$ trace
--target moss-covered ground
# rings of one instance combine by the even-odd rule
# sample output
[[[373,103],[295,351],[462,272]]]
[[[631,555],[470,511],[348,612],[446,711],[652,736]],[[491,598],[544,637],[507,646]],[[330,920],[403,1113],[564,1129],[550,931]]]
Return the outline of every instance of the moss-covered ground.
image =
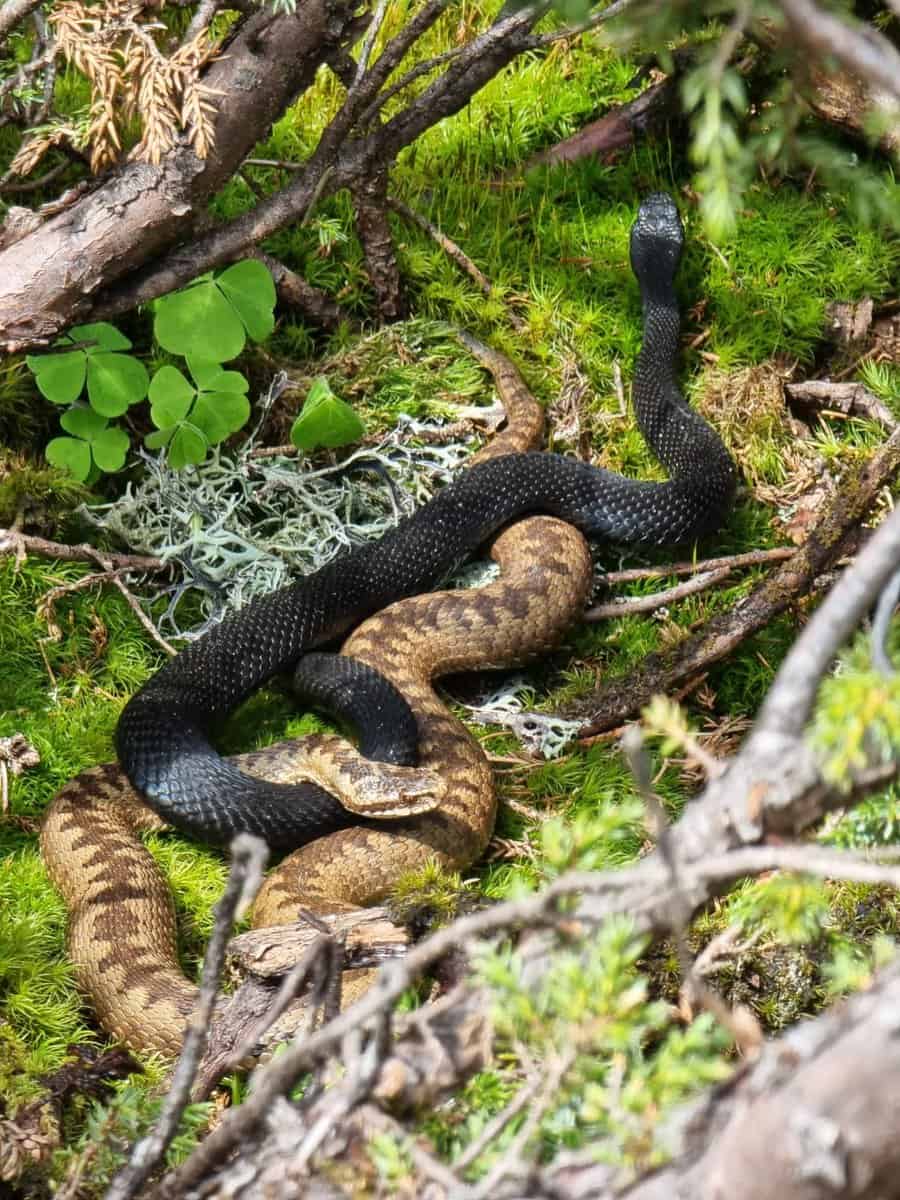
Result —
[[[615,391],[615,367],[628,382],[641,335],[639,296],[628,266],[628,232],[642,194],[662,188],[677,194],[687,223],[687,249],[678,282],[685,313],[684,389],[722,425],[749,481],[726,528],[697,553],[725,553],[782,542],[795,478],[826,466],[834,475],[878,444],[883,431],[864,420],[813,422],[804,445],[768,391],[747,385],[748,373],[811,366],[821,353],[827,302],[897,296],[900,246],[851,217],[845,199],[803,179],[753,184],[732,237],[712,245],[694,214],[684,150],[664,140],[641,146],[610,163],[504,175],[527,157],[628,96],[633,65],[590,39],[520,60],[403,156],[394,174],[393,191],[457,241],[495,285],[487,299],[425,234],[392,217],[412,309],[420,318],[461,324],[515,358],[536,394],[550,406],[575,369],[588,385],[582,415],[598,463],[650,478],[659,473]],[[112,758],[112,732],[123,702],[163,661],[117,592],[88,589],[59,602],[52,638],[40,605],[48,590],[87,573],[80,565],[0,559],[0,736],[23,732],[41,754],[40,765],[11,782],[10,810],[0,822],[0,1111],[39,1094],[40,1076],[60,1065],[70,1044],[104,1041],[74,990],[64,948],[65,913],[44,874],[36,844],[41,814],[59,786],[83,768]],[[675,999],[679,965],[665,947],[643,961],[623,928],[606,933],[591,964],[564,963],[554,994],[524,997],[513,961],[496,955],[483,968],[497,990],[506,1047],[525,1042],[538,1055],[564,1043],[564,1028],[599,1019],[608,1036],[597,1066],[580,1066],[542,1131],[548,1145],[574,1144],[585,1127],[609,1134],[612,1158],[652,1161],[654,1114],[720,1072],[728,1041],[707,1021],[681,1028],[664,1002]],[[744,886],[695,924],[691,937],[696,947],[733,921],[766,935],[714,980],[727,996],[750,1005],[772,1031],[809,1012],[868,969],[875,934],[896,932],[897,899],[871,889],[777,878]],[[498,762],[502,798],[496,857],[469,873],[486,895],[500,897],[574,863],[612,865],[639,854],[645,838],[629,774],[616,745],[600,742],[548,763],[526,762],[509,736],[482,731]],[[312,375],[326,359],[333,388],[363,411],[371,427],[388,426],[400,411],[429,414],[487,392],[483,374],[434,325],[408,328],[402,357],[390,333],[361,353],[347,331],[327,339],[284,316],[268,349]],[[747,573],[727,587],[680,602],[663,617],[626,617],[573,631],[566,646],[533,674],[538,704],[552,710],[741,599],[756,577]],[[321,204],[306,224],[272,237],[268,249],[362,317],[372,303],[347,201],[340,197]],[[798,618],[791,615],[751,639],[686,702],[694,729],[722,737],[753,715],[795,633]],[[171,880],[183,921],[185,969],[194,971],[224,874],[222,858],[172,835],[152,843]],[[473,1081],[452,1111],[430,1119],[427,1128],[442,1151],[464,1144],[517,1086],[516,1056],[504,1050],[494,1069]],[[301,159],[311,148],[339,94],[324,74],[315,90],[286,115],[258,154],[269,159]],[[306,728],[282,696],[265,692],[231,721],[221,741],[228,750],[247,748]],[[872,799],[829,833],[844,844],[872,844],[896,838],[896,796]],[[19,431],[43,430],[45,406],[18,366],[0,367],[0,410]],[[677,756],[656,755],[656,787],[674,817],[698,785]],[[900,412],[900,367],[863,367],[869,385]],[[243,183],[235,180],[215,201],[218,214],[230,217],[255,202]],[[397,1147],[381,1141],[375,1155],[386,1180],[403,1177],[404,1161]],[[423,57],[450,43],[461,13],[457,6],[422,46]],[[837,692],[822,717],[826,730],[841,725],[848,700]],[[248,168],[263,189],[281,181],[276,169]],[[132,1081],[122,1108],[140,1107],[143,1083]],[[405,4],[390,5],[386,33],[404,17]],[[622,1085],[611,1102],[610,1062]],[[481,9],[471,2],[461,18],[474,23]],[[635,594],[665,586],[655,581],[633,587]],[[29,445],[38,466],[42,446]]]

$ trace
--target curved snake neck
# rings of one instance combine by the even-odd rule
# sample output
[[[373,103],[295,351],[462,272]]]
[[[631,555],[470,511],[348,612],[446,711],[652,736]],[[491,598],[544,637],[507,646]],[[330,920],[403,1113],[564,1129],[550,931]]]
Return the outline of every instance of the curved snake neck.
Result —
[[[242,830],[256,834],[279,846],[298,845],[347,823],[346,810],[322,792],[315,799],[291,786],[267,784],[248,776],[218,755],[208,738],[217,722],[274,674],[288,669],[305,651],[325,644],[396,599],[425,591],[507,522],[529,513],[547,513],[563,518],[590,537],[620,542],[662,545],[693,539],[719,525],[732,500],[735,484],[733,463],[717,434],[686,405],[674,375],[680,321],[673,283],[683,237],[677,211],[670,197],[658,193],[644,201],[632,231],[631,258],[642,294],[645,334],[635,373],[634,402],[637,421],[651,448],[670,474],[668,482],[641,482],[551,453],[516,453],[477,464],[377,543],[361,545],[293,585],[253,602],[180,653],[137,693],[124,709],[115,737],[120,761],[133,785],[159,814],[180,828],[213,841],[226,841]],[[488,350],[480,355],[493,368]]]

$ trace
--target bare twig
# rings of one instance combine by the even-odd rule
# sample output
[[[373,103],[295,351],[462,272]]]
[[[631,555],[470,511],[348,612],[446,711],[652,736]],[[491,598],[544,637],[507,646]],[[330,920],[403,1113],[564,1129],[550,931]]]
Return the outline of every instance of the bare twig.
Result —
[[[63,161],[38,178],[15,183],[4,182],[0,184],[0,193],[5,195],[20,194],[41,189],[55,180],[73,165],[68,161]]]
[[[744,35],[752,12],[752,4],[747,0],[741,0],[736,6],[731,22],[721,37],[715,53],[709,64],[710,78],[715,81],[720,80],[734,52]]]
[[[561,40],[569,40],[598,27],[607,21],[620,15],[635,5],[635,0],[614,0],[606,8],[580,23],[563,29],[532,37],[532,47],[537,48],[547,46]]]
[[[811,713],[819,681],[830,665],[837,648],[841,646],[886,586],[900,560],[900,508],[886,518],[857,556],[853,568],[845,572],[816,611],[779,670],[777,687],[772,688],[759,713],[752,737],[800,735]]]
[[[223,5],[223,0],[201,0],[197,7],[185,33],[182,38],[181,44],[187,47],[205,29],[209,26],[216,14]]]
[[[52,638],[58,640],[60,631],[55,619],[55,604],[65,596],[98,585],[110,583],[118,588],[139,621],[153,640],[169,655],[174,656],[177,652],[164,638],[141,607],[139,602],[125,585],[121,577],[130,573],[131,568],[121,567],[83,576],[68,583],[51,588],[41,599],[38,606],[39,614],[46,620]]]
[[[476,1161],[482,1153],[506,1127],[532,1100],[543,1087],[545,1082],[543,1076],[535,1076],[522,1085],[509,1102],[486,1124],[478,1135],[467,1145],[453,1162],[453,1167],[456,1172],[461,1172]]]
[[[574,1047],[568,1046],[552,1055],[543,1065],[542,1089],[529,1106],[525,1120],[503,1154],[479,1183],[467,1192],[471,1200],[489,1200],[501,1182],[508,1177],[519,1178],[528,1168],[525,1153],[528,1144],[534,1136],[547,1109],[554,1100],[565,1076],[575,1062],[576,1052]]]
[[[51,541],[37,536],[23,534],[16,530],[0,528],[0,555],[15,554],[20,562],[29,553],[62,561],[88,561],[95,562],[106,570],[117,569],[139,572],[161,572],[171,570],[171,564],[155,557],[103,551],[87,544],[70,545]]]
[[[593,606],[585,612],[585,620],[592,622],[615,617],[650,612],[689,596],[711,588],[725,581],[731,574],[731,568],[724,567],[713,571],[704,572],[680,584],[659,592],[644,596],[624,597]]]
[[[463,271],[470,277],[485,296],[490,296],[492,289],[492,283],[456,243],[420,214],[395,197],[388,197],[387,204],[396,213],[428,234]]]
[[[214,909],[215,925],[205,955],[198,1002],[188,1024],[183,1048],[167,1091],[161,1114],[153,1131],[135,1145],[127,1165],[117,1174],[106,1194],[105,1200],[128,1200],[137,1195],[160,1162],[177,1131],[183,1112],[189,1101],[192,1087],[205,1047],[216,1001],[228,938],[235,919],[252,901],[260,885],[268,853],[265,843],[249,834],[240,834],[231,844],[232,862],[225,893]]]
[[[140,603],[123,581],[120,572],[115,572],[109,575],[110,580],[119,590],[139,622],[151,638],[169,655],[174,657],[177,651],[163,636],[142,607]],[[102,582],[102,577],[95,577]]]
[[[784,561],[796,555],[796,547],[792,546],[745,552],[740,554],[688,561],[663,564],[659,566],[632,568],[603,573],[599,581],[605,586],[613,586],[640,580],[673,576],[690,575],[700,572],[715,572],[721,569],[737,569]]]
[[[379,0],[362,45],[352,87],[358,87],[368,68],[370,58],[375,42],[383,24],[387,10],[388,0]]]
[[[279,300],[283,305],[296,309],[309,319],[326,330],[336,331],[343,325],[349,329],[358,328],[358,322],[325,292],[311,284],[278,260],[261,251],[254,251],[248,255],[263,262],[272,274]]]

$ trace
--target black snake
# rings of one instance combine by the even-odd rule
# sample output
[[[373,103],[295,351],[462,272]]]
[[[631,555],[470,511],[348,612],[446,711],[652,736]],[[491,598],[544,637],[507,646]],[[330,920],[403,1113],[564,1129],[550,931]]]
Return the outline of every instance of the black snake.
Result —
[[[333,641],[366,616],[400,598],[424,592],[507,522],[527,514],[552,514],[572,524],[589,537],[624,543],[661,546],[693,539],[719,526],[733,499],[735,468],[719,436],[689,407],[678,388],[675,372],[680,323],[673,282],[683,243],[683,231],[673,200],[658,192],[643,201],[631,234],[631,262],[641,290],[645,333],[634,376],[634,409],[641,431],[670,476],[667,482],[636,481],[554,453],[512,453],[477,464],[376,543],[361,545],[290,586],[255,601],[192,644],[151,678],[125,707],[115,736],[120,762],[135,788],[161,816],[183,830],[222,843],[244,830],[258,835],[274,846],[297,846],[354,822],[346,809],[325,793],[304,785],[277,785],[253,778],[219,756],[209,739],[218,722],[269,678],[290,668],[307,651]]]

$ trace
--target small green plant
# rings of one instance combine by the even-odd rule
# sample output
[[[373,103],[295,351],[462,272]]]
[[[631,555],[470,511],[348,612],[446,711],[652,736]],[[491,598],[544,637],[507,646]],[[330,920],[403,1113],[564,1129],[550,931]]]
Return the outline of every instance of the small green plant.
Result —
[[[165,365],[156,372],[150,385],[151,417],[158,430],[145,438],[145,443],[150,450],[168,446],[168,462],[175,469],[203,462],[210,446],[219,443],[246,423],[250,413],[250,405],[246,395],[249,386],[247,380],[240,372],[224,370],[218,362],[204,362],[188,357],[187,362],[193,383],[175,366]]]
[[[243,350],[247,336],[259,343],[273,332],[276,294],[270,273],[263,264],[253,259],[235,263],[217,276],[204,274],[183,289],[159,299],[155,307],[154,333],[159,345],[171,353],[207,362],[223,363],[237,357]]]
[[[60,425],[71,436],[53,438],[46,448],[46,457],[51,464],[68,471],[81,482],[92,481],[101,472],[113,472],[119,470],[124,464],[129,446],[129,435],[118,426],[111,426],[108,420],[93,409],[81,406],[73,406],[60,417]]]
[[[160,299],[155,305],[154,336],[164,351],[185,357],[190,377],[174,365],[162,365],[150,379],[144,364],[127,352],[133,343],[107,322],[75,327],[54,344],[59,351],[26,359],[42,394],[54,404],[70,406],[60,419],[66,435],[53,439],[45,449],[48,460],[83,482],[92,483],[103,473],[123,468],[130,443],[127,431],[109,422],[149,396],[154,431],[144,438],[149,449],[166,449],[169,465],[175,469],[203,462],[210,449],[244,426],[251,415],[246,377],[221,365],[241,353],[248,339],[263,341],[274,329],[275,290],[268,269],[253,259],[229,266],[220,275],[206,274],[182,290]],[[365,428],[353,409],[333,393],[325,377],[319,377],[312,385],[305,405],[292,430],[292,440],[299,448],[338,447],[358,439]]]
[[[63,349],[62,353],[28,357],[26,361],[36,378],[37,385],[42,394],[53,403],[61,405],[73,404],[80,396],[86,384],[90,406],[98,415],[108,418],[121,416],[133,404],[143,399],[147,392],[149,380],[146,368],[139,360],[121,351],[131,349],[132,343],[112,325],[102,322],[73,328],[54,343]]]
[[[312,383],[302,410],[293,424],[290,435],[292,443],[300,449],[310,451],[316,448],[336,448],[358,440],[365,431],[365,426],[354,410],[345,402],[335,395],[325,377],[320,375]]]

